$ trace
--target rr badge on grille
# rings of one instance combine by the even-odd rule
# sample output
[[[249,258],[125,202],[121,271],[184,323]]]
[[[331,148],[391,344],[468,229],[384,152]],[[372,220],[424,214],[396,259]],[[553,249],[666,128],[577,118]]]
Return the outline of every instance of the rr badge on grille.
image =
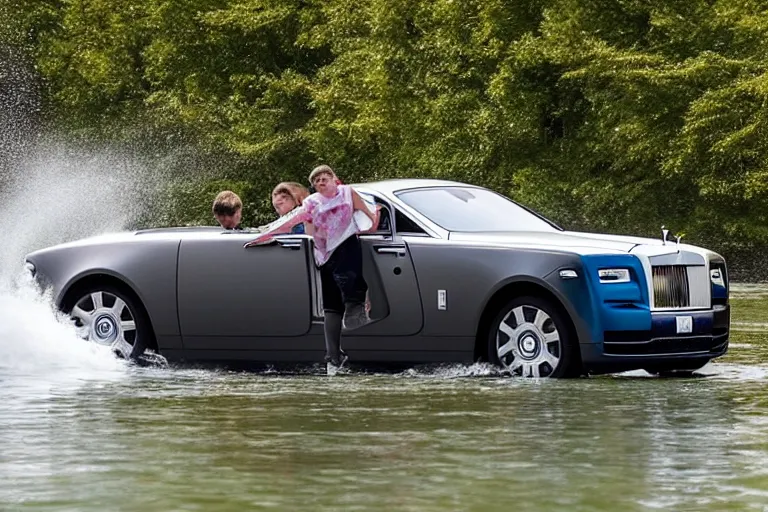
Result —
[[[693,325],[693,320],[691,316],[676,316],[676,331],[678,334],[687,333],[692,333]]]

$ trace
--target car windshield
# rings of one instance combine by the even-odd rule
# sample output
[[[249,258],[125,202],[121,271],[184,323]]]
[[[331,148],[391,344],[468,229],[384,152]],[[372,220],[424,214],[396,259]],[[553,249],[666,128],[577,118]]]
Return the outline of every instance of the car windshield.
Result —
[[[466,187],[434,187],[430,188],[403,191],[396,194],[399,199],[444,229],[451,231],[478,232],[505,231],[554,231],[559,230],[553,224],[499,194],[486,189]]]

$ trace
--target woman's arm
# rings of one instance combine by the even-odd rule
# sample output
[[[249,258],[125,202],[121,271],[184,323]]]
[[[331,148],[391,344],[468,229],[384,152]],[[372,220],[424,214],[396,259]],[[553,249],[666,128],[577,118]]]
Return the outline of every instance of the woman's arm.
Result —
[[[371,220],[375,224],[377,221],[378,213],[378,209],[376,209],[375,213],[370,211],[370,210],[366,203],[358,193],[353,189],[351,189],[353,206],[354,210],[363,211]]]
[[[245,244],[244,247],[248,247],[260,244],[278,234],[288,233],[296,225],[311,218],[311,216],[306,210],[304,205],[295,209],[291,212],[281,217],[267,226],[264,232],[260,233],[255,239]]]
[[[368,230],[362,231],[358,234],[369,234],[378,231],[378,226],[380,219],[380,213],[382,206],[377,204],[376,209],[375,220],[372,225]]]

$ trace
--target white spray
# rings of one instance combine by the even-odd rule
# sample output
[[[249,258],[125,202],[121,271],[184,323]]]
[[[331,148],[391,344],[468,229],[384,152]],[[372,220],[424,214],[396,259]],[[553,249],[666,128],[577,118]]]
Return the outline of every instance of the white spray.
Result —
[[[24,255],[36,249],[87,236],[124,229],[138,213],[138,206],[142,187],[146,185],[141,167],[104,153],[95,155],[79,154],[61,149],[46,148],[18,165],[10,184],[0,196],[0,232],[2,236],[2,251],[0,255],[0,374],[9,371],[50,375],[53,369],[80,374],[93,370],[114,369],[121,365],[107,349],[79,339],[69,321],[56,313],[50,298],[41,296],[31,281],[25,278],[23,267]]]
[[[23,255],[40,248],[91,235],[123,229],[138,215],[142,196],[145,190],[154,190],[148,181],[148,174],[136,160],[108,151],[83,150],[70,144],[45,141],[38,129],[36,117],[40,104],[31,74],[7,48],[0,48],[0,97],[0,243],[0,378],[6,385],[55,387],[65,383],[125,374],[126,364],[114,357],[108,349],[80,339],[70,321],[56,312],[49,297],[42,296],[31,281],[24,276]]]

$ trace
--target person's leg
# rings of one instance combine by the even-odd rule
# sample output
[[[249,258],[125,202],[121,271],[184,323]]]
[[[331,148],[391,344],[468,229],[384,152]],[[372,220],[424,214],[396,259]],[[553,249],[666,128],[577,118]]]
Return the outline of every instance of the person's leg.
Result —
[[[324,311],[324,333],[326,349],[325,362],[337,366],[341,365],[342,354],[340,346],[341,333],[342,329],[342,314],[337,312],[329,311]]]
[[[341,341],[342,319],[344,308],[341,293],[333,277],[331,262],[328,262],[320,268],[322,293],[324,313],[324,332],[326,351],[325,362],[339,366],[341,362]]]
[[[357,328],[369,322],[365,308],[366,296],[368,288],[363,276],[362,267],[362,249],[361,244],[357,236],[352,236],[339,246],[332,255],[333,265],[333,276],[340,291],[345,309],[343,323],[344,328],[351,329]]]

